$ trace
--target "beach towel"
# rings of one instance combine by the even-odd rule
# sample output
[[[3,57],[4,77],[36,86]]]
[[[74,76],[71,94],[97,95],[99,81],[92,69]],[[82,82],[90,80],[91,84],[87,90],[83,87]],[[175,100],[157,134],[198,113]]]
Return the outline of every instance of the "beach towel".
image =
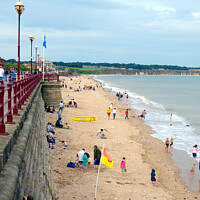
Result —
[[[68,166],[66,167],[75,168],[75,163],[71,162],[70,162],[66,165]]]

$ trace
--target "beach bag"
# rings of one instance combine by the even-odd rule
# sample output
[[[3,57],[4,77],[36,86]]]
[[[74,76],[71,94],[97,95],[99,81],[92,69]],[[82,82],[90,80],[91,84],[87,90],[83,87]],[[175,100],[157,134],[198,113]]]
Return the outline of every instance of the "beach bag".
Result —
[[[70,162],[66,165],[68,166],[66,167],[75,168],[75,163],[71,162]]]

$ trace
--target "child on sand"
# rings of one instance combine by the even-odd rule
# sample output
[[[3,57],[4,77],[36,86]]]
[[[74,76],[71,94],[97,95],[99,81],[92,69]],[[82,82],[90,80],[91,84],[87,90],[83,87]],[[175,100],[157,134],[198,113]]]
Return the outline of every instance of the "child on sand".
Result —
[[[155,179],[156,174],[155,173],[155,169],[152,169],[151,176],[151,181],[152,183],[156,182],[156,177]]]
[[[122,176],[124,176],[125,175],[126,165],[125,157],[124,156],[121,162],[120,167],[122,170]]]
[[[125,112],[125,116],[126,114],[125,119],[129,119],[128,116],[128,108]]]
[[[63,149],[66,149],[67,145],[67,142],[63,141],[62,142],[61,147],[63,147]]]

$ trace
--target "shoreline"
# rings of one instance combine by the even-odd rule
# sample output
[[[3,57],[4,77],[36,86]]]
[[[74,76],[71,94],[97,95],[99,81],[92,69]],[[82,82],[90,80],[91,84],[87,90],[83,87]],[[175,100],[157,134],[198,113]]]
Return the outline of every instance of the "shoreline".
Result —
[[[188,152],[184,151],[179,149],[173,148],[173,154],[170,154],[173,161],[173,165],[179,169],[180,170],[179,174],[183,181],[186,186],[192,191],[196,192],[200,192],[200,174],[199,172],[200,168],[197,161],[195,166],[193,166],[193,158],[190,156],[189,156]],[[154,132],[150,126],[146,124],[143,125],[147,126],[151,131],[150,134],[152,138],[154,138],[162,142],[163,144],[163,149],[164,147],[164,142],[158,138],[152,136],[152,135]],[[115,98],[115,93],[107,88],[106,87],[106,92],[110,94]],[[127,104],[125,102],[121,101],[122,106],[126,108],[127,107],[128,109]],[[101,81],[95,79],[94,75],[92,78],[96,81],[102,84]],[[144,75],[147,76],[157,76],[155,75]],[[131,109],[135,115],[136,117],[136,115],[132,109],[130,107],[129,109]],[[187,160],[187,162],[184,161]],[[144,124],[143,120],[142,121]]]
[[[131,118],[128,120],[124,120],[124,105],[116,99],[113,95],[106,91],[101,89],[94,91],[90,91],[74,92],[68,89],[61,89],[64,102],[67,101],[67,95],[73,96],[78,102],[78,108],[65,108],[63,114],[63,120],[72,124],[72,130],[67,130],[56,129],[56,135],[57,147],[51,151],[53,155],[53,169],[60,171],[57,173],[53,173],[57,193],[59,199],[93,199],[94,189],[96,178],[96,174],[92,173],[92,165],[88,170],[87,175],[77,169],[71,169],[66,167],[67,163],[74,160],[78,151],[84,146],[93,158],[93,145],[97,144],[101,148],[103,143],[106,143],[106,148],[113,160],[114,164],[111,170],[104,166],[101,167],[101,174],[99,182],[98,195],[98,199],[119,199],[126,194],[127,199],[193,199],[197,199],[199,193],[187,190],[188,189],[179,175],[179,169],[173,165],[173,161],[170,154],[166,154],[162,141],[151,136],[152,130],[140,120],[136,118]],[[84,112],[89,115],[99,117],[98,121],[89,123],[71,121],[72,116],[81,116]],[[117,109],[117,116],[116,120],[107,120],[106,111],[112,101]],[[110,131],[106,140],[99,140],[93,137],[102,126]],[[127,166],[128,172],[124,178],[121,177],[119,165],[120,161],[124,155],[127,159]],[[77,86],[77,82],[81,80],[83,84],[91,82],[91,77],[82,76],[76,78],[74,77],[72,82],[67,80],[68,85]],[[157,182],[153,185],[150,180],[150,173],[152,168],[156,168],[156,174]],[[59,150],[59,142],[64,139],[69,143],[66,151]],[[47,120],[53,122],[57,119],[57,114],[47,114]],[[80,193],[87,191],[83,198]]]

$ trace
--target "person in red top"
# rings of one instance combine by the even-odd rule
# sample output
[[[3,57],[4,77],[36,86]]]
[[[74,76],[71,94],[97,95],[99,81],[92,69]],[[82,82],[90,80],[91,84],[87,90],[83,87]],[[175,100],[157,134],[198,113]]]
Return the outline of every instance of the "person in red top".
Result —
[[[125,116],[126,114],[125,119],[129,119],[128,116],[128,108],[125,112]]]
[[[129,96],[128,97],[128,93],[126,96],[127,100]]]

